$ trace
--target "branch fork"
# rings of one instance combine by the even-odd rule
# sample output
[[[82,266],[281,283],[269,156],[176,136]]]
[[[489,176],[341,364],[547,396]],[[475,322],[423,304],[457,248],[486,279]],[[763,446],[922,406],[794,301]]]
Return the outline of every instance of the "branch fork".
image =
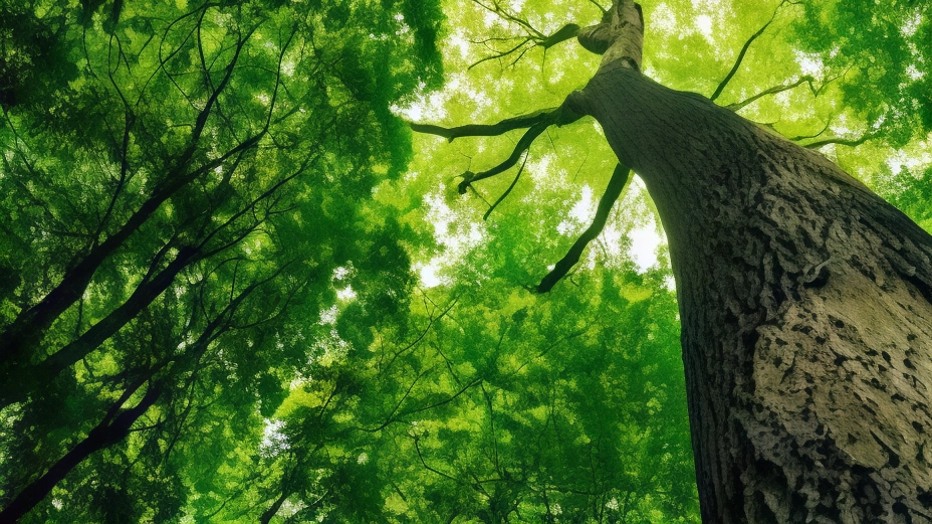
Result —
[[[551,125],[563,126],[579,120],[584,114],[577,106],[575,94],[570,94],[559,107],[501,121],[495,124],[483,125],[469,125],[451,128],[422,124],[410,124],[413,131],[445,137],[450,143],[457,138],[469,136],[500,136],[512,130],[523,128],[528,129],[519,140],[509,157],[491,169],[480,172],[466,171],[459,176],[463,179],[458,185],[458,192],[463,195],[472,188],[472,183],[500,174],[518,163],[523,158],[523,162],[511,184],[484,215],[483,220],[487,219],[493,210],[508,196],[520,177],[527,161],[527,152],[533,141]],[[539,285],[527,288],[536,293],[546,293],[563,278],[578,261],[584,248],[601,233],[611,209],[627,185],[631,172],[630,168],[619,164],[616,168],[606,189],[600,200],[595,218],[592,223],[573,245],[568,252],[542,280]]]

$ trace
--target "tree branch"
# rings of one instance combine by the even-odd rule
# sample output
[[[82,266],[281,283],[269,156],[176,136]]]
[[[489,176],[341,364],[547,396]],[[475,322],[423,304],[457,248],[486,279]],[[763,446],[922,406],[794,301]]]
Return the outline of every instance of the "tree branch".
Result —
[[[433,468],[427,464],[420,449],[419,444],[419,437],[415,436],[413,439],[416,450],[421,463],[427,470],[452,481],[458,484],[465,484],[464,482],[450,475],[438,470]]]
[[[517,63],[524,54],[529,50],[536,47],[540,47],[546,50],[562,42],[575,38],[578,34],[581,28],[576,24],[570,23],[565,25],[551,35],[544,35],[536,30],[532,33],[528,32],[528,36],[520,37],[508,38],[508,40],[521,40],[518,44],[510,48],[503,51],[498,51],[486,42],[486,46],[495,53],[485,57],[471,64],[466,70],[470,70],[479,65],[488,61],[504,58],[520,50],[522,50],[511,64],[512,66]]]
[[[828,145],[836,144],[837,145],[843,145],[851,147],[857,146],[876,137],[876,133],[869,132],[856,139],[846,139],[837,137],[814,142],[802,146],[808,149],[816,149]]]
[[[577,263],[584,248],[601,233],[613,205],[630,179],[631,169],[618,163],[614,171],[607,187],[599,202],[596,215],[591,224],[577,240],[566,255],[555,265],[554,269],[543,278],[535,291],[539,293],[549,292],[556,283],[565,276],[572,267]]]
[[[492,204],[483,217],[483,221],[487,220],[490,215],[499,204],[508,196],[515,186],[520,178],[523,171],[525,167],[527,161],[528,155],[525,155],[524,160],[515,177],[512,182],[502,195]]]
[[[823,135],[823,134],[829,127],[834,117],[832,116],[826,121],[825,125],[821,130],[814,134],[806,135],[798,135],[794,137],[788,138],[792,141],[796,142],[800,140],[811,138],[815,138]]]
[[[740,51],[732,68],[718,86],[709,99],[713,101],[719,97],[737,72],[750,46],[758,37],[762,35],[767,28],[774,20],[777,13],[786,0],[784,0],[775,9],[769,21],[765,24],[747,40]]]
[[[532,114],[504,120],[496,124],[486,125],[470,125],[452,128],[445,128],[438,126],[409,123],[413,131],[445,137],[450,141],[463,136],[498,136],[515,129],[524,128],[529,128],[518,142],[511,155],[505,160],[491,169],[478,173],[467,171],[462,174],[463,180],[458,187],[459,194],[464,194],[471,186],[473,182],[494,176],[515,165],[534,140],[551,125],[563,126],[575,122],[584,115],[572,109],[569,105],[570,95],[561,106],[554,109],[541,111]]]
[[[264,129],[217,158],[186,174],[187,163],[194,152],[194,143],[182,154],[182,158],[166,178],[165,183],[156,187],[151,195],[124,223],[121,227],[103,242],[94,246],[80,261],[68,270],[58,285],[36,304],[20,313],[14,321],[5,327],[0,337],[3,341],[0,347],[0,374],[14,373],[19,366],[28,364],[28,349],[38,344],[44,336],[44,331],[67,309],[82,296],[96,271],[110,255],[123,245],[160,207],[162,203],[201,175],[222,164],[235,155],[241,155],[257,146],[268,129]]]
[[[505,160],[491,169],[477,173],[467,171],[462,174],[463,180],[458,186],[458,192],[464,195],[473,182],[492,177],[501,173],[515,165],[521,157],[521,155],[527,151],[533,142],[551,123],[543,122],[534,125],[523,135],[516,145],[511,155]]]
[[[765,96],[776,94],[793,89],[804,83],[808,83],[812,92],[816,91],[813,85],[814,78],[810,75],[806,75],[801,77],[796,81],[790,84],[775,86],[754,95],[740,102],[737,102],[724,107],[725,108],[736,112],[759,99]]]
[[[503,120],[495,124],[473,124],[450,128],[426,124],[409,123],[412,130],[419,133],[436,135],[446,138],[449,142],[462,137],[499,136],[513,130],[528,128],[545,120],[560,109],[559,107],[542,110],[529,114]]]

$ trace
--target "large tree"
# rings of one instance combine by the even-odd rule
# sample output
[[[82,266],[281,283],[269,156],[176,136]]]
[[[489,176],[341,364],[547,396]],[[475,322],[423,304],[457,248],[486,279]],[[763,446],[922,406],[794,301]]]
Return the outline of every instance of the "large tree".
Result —
[[[642,72],[644,21],[640,6],[628,0],[616,0],[595,26],[566,25],[548,37],[495,2],[488,9],[524,24],[529,34],[524,44],[546,48],[573,37],[586,49],[603,57],[597,71],[585,87],[570,94],[558,108],[489,124],[448,128],[415,124],[414,129],[448,138],[500,135],[516,129],[527,129],[508,159],[489,170],[463,173],[460,192],[517,164],[534,139],[551,126],[565,126],[590,115],[598,122],[619,163],[604,195],[594,224],[536,288],[548,292],[578,259],[583,246],[597,234],[631,169],[645,181],[667,234],[682,322],[682,340],[692,438],[702,515],[704,522],[932,522],[932,449],[928,448],[932,417],[928,401],[932,377],[932,237],[903,214],[826,158],[736,114],[703,96],[663,87]],[[744,53],[763,29],[746,42],[734,66],[710,98],[717,98],[740,66]],[[519,50],[522,44],[496,54],[501,59]],[[927,112],[924,102],[912,108]]]
[[[0,148],[0,230],[0,348],[0,521],[22,515],[21,522],[695,522],[699,519],[677,300],[669,256],[684,257],[661,241],[653,258],[636,240],[653,236],[657,207],[605,142],[591,101],[648,88],[648,99],[695,102],[697,114],[722,113],[695,95],[672,95],[641,77],[613,79],[562,108],[508,120],[536,107],[554,107],[596,73],[600,57],[575,44],[577,38],[601,52],[613,30],[595,26],[606,6],[590,1],[253,0],[249,1],[0,0]],[[928,7],[909,0],[891,3],[881,13],[871,4],[824,0],[795,3],[668,0],[643,5],[652,28],[640,70],[668,86],[705,93],[717,103],[826,154],[929,229],[930,171],[921,174],[928,123]],[[839,270],[820,258],[811,268],[780,274],[770,293],[777,312],[798,300],[791,291],[818,293],[837,288]],[[763,146],[780,141],[725,111],[721,128],[689,123],[641,137],[650,142],[693,130],[684,148],[712,147],[715,128],[754,134]],[[444,140],[411,132],[398,115],[436,123],[509,120],[504,125],[467,128],[496,136]],[[487,162],[510,156],[510,176],[488,176]],[[437,185],[472,170],[464,195]],[[788,384],[810,364],[784,358]],[[607,130],[635,114],[621,109],[602,123]],[[692,157],[645,147],[644,152],[687,163]],[[893,369],[895,350],[878,348],[883,367]],[[788,250],[776,258],[779,268],[795,260]],[[570,250],[542,283],[545,267]],[[636,155],[628,160],[640,171],[648,161]],[[865,479],[863,499],[878,490]],[[717,264],[700,277],[722,274]],[[601,200],[590,188],[608,187]]]

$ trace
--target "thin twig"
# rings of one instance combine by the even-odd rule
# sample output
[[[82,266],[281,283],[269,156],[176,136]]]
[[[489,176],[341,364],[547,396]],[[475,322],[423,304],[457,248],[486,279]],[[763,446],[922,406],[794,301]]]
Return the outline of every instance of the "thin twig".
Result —
[[[483,217],[483,221],[487,220],[490,215],[499,204],[508,196],[515,186],[521,176],[526,164],[529,154],[525,154],[523,162],[510,186],[505,191],[488,210]]]

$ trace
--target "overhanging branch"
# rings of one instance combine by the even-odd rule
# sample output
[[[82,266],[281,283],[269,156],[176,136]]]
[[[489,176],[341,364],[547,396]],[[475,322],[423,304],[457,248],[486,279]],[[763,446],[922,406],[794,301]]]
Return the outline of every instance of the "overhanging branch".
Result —
[[[732,111],[738,111],[748,105],[765,96],[776,94],[793,89],[804,83],[808,83],[811,89],[815,94],[816,90],[813,85],[814,78],[809,75],[801,76],[797,81],[791,83],[772,87],[756,94],[742,101],[724,107]]]
[[[517,56],[511,63],[512,67],[530,50],[537,47],[543,48],[545,52],[550,48],[562,42],[574,38],[578,35],[580,28],[577,24],[570,23],[565,25],[551,35],[544,35],[538,32],[522,37],[507,38],[502,40],[519,41],[516,45],[504,50],[498,50],[489,44],[492,40],[486,40],[480,43],[485,44],[494,53],[471,64],[467,69],[470,70],[479,65],[485,62],[498,59],[502,59],[518,52]]]
[[[516,185],[522,174],[526,164],[528,156],[525,154],[524,160],[515,177],[509,186],[495,202],[495,203],[491,205],[487,211],[483,216],[483,221],[487,220],[496,207],[507,197]]]
[[[473,2],[507,22],[518,26],[525,35],[512,37],[488,39],[477,43],[484,44],[494,53],[471,64],[468,69],[471,69],[487,61],[505,58],[515,53],[519,54],[510,64],[514,65],[528,51],[536,47],[542,47],[545,51],[553,46],[576,37],[581,28],[576,24],[570,23],[565,25],[552,34],[546,34],[535,27],[526,19],[494,0],[488,3],[478,0],[473,0]],[[489,43],[494,41],[509,41],[518,43],[506,49],[497,49]]]
[[[471,186],[473,182],[497,175],[515,165],[537,137],[551,125],[562,126],[576,121],[584,115],[572,109],[567,102],[572,95],[559,107],[501,121],[495,124],[483,125],[469,125],[451,128],[445,128],[440,126],[420,124],[410,124],[413,131],[445,137],[450,141],[460,137],[471,136],[499,136],[516,129],[527,128],[526,132],[519,140],[510,156],[502,162],[489,170],[477,173],[467,171],[462,174],[463,181],[458,186],[459,193],[464,194]]]
[[[856,139],[848,139],[837,137],[814,142],[802,146],[809,149],[816,149],[828,145],[843,145],[851,147],[857,146],[876,137],[876,133],[869,132]]]
[[[474,124],[450,128],[433,125],[410,123],[411,129],[416,132],[444,137],[450,142],[457,138],[466,137],[491,136],[499,136],[513,130],[527,128],[543,121],[559,110],[559,107],[542,110],[529,114],[503,120],[495,124]]]
[[[737,72],[744,59],[747,52],[753,42],[765,32],[765,31],[774,20],[779,10],[787,0],[784,0],[776,7],[769,21],[763,25],[760,29],[748,38],[739,53],[731,69],[726,75],[709,98],[712,102],[719,97]]]
[[[604,227],[611,209],[630,179],[631,169],[618,163],[604,193],[600,199],[595,217],[590,225],[576,241],[565,256],[555,265],[554,269],[543,278],[536,289],[537,294],[549,292],[556,283],[563,278],[578,261],[585,247],[600,234]]]
[[[533,142],[550,124],[546,122],[541,122],[528,129],[518,142],[515,147],[511,155],[505,160],[491,169],[477,173],[467,171],[462,174],[463,181],[458,186],[458,192],[464,195],[473,182],[489,178],[503,172],[516,164],[524,152],[528,150],[530,146]]]

